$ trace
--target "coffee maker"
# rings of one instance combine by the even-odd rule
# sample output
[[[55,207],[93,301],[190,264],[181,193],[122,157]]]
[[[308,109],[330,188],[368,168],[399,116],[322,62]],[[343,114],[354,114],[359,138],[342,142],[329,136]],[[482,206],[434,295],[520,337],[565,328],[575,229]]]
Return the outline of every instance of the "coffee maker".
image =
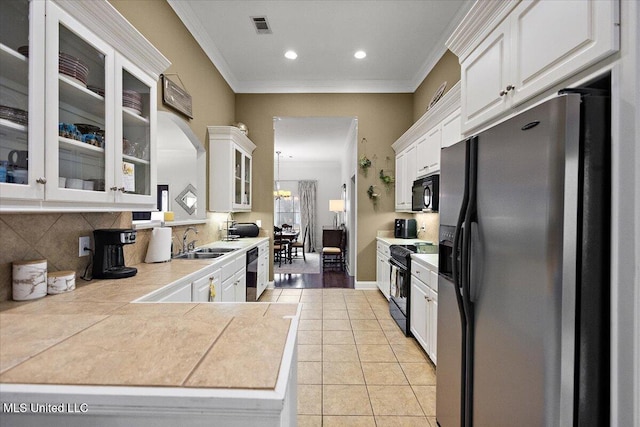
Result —
[[[123,248],[124,244],[131,244],[135,243],[136,235],[136,231],[132,229],[98,229],[94,231],[94,243],[95,249],[93,261],[93,278],[108,279],[116,279],[134,276],[137,272],[136,268],[125,266]]]

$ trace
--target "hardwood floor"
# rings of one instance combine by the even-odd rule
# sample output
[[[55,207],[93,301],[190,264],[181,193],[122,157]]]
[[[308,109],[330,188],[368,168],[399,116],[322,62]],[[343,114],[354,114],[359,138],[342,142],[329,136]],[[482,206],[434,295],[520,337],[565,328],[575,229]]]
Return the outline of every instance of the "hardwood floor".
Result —
[[[322,271],[318,274],[274,274],[274,287],[286,289],[325,288],[354,288],[354,277],[342,271],[328,270]]]

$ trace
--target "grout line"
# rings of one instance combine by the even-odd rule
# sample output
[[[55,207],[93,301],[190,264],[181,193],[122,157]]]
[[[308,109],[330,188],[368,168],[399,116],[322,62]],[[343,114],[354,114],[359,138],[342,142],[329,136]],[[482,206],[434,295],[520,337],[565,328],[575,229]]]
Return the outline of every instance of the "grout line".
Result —
[[[235,317],[231,317],[230,319],[216,338],[212,341],[210,345],[192,369],[187,375],[181,384],[182,387],[186,387],[185,385],[198,368],[203,362],[206,357],[210,352],[213,347],[218,341],[233,321],[234,321]]]

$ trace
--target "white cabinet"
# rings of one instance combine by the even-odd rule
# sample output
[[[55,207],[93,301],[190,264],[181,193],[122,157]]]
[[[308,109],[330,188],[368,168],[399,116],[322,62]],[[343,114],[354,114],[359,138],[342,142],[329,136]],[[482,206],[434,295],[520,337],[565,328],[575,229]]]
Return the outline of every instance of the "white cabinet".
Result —
[[[191,302],[192,298],[192,284],[190,280],[179,280],[158,290],[139,299],[137,302]]]
[[[441,124],[439,124],[431,129],[422,139],[417,142],[417,168],[416,173],[417,177],[425,176],[436,172],[440,170],[440,155],[442,132]]]
[[[430,287],[426,287],[426,318],[427,324],[426,331],[427,345],[425,350],[434,364],[437,365],[437,306],[438,300],[437,293],[433,291]]]
[[[580,2],[527,0],[518,3],[494,29],[477,45],[470,45],[476,37],[471,37],[470,31],[484,31],[488,19],[493,18],[487,10],[481,11],[481,7],[474,7],[446,45],[461,59],[462,107],[463,132],[473,129],[517,105],[535,96],[579,71],[618,50],[619,32],[616,25],[618,1],[585,0]],[[508,7],[503,5],[492,5],[491,8]]]
[[[437,288],[438,278],[436,269],[430,267],[425,264],[419,263],[412,259],[412,263],[410,311],[410,328],[413,335],[435,365],[437,362]]]
[[[427,337],[427,294],[428,290],[427,286],[414,276],[412,276],[411,281],[410,317],[410,328],[414,337],[426,352],[428,338]]]
[[[459,107],[458,109],[445,118],[441,123],[441,148],[448,147],[458,142],[463,139],[461,131],[461,112]]]
[[[416,178],[416,163],[417,159],[416,156],[417,148],[415,144],[413,144],[403,151],[396,155],[396,159],[395,206],[395,211],[410,211],[412,206],[411,200],[412,194],[412,186],[413,182]]]
[[[221,281],[221,302],[246,302],[246,253],[242,252],[241,254],[234,256],[223,262],[221,272],[222,270]]]
[[[390,266],[389,261],[390,255],[389,244],[381,241],[377,241],[377,247],[376,256],[377,260],[376,273],[376,281],[378,287],[388,301],[390,297]]]
[[[42,210],[129,210],[155,207],[156,169],[155,158],[157,77],[170,63],[152,46],[106,1],[86,2],[28,2],[24,0],[3,8],[3,24],[0,28],[0,61],[9,65],[0,69],[0,104],[29,111],[27,125],[11,111],[8,119],[0,118],[0,159],[8,159],[9,182],[0,182],[1,209],[5,211]]]
[[[263,291],[267,288],[269,275],[269,242],[262,242],[258,247],[258,259],[257,282],[256,299],[260,299],[259,298]]]
[[[220,268],[216,268],[213,272],[207,274],[200,278],[193,281],[192,286],[192,291],[191,302],[217,302],[221,301],[222,269]],[[216,295],[212,298],[212,292]]]
[[[209,198],[209,210],[216,212],[234,212],[251,211],[252,201],[252,153],[256,147],[248,137],[237,128],[232,126],[208,126],[209,138],[209,163],[210,167]]]

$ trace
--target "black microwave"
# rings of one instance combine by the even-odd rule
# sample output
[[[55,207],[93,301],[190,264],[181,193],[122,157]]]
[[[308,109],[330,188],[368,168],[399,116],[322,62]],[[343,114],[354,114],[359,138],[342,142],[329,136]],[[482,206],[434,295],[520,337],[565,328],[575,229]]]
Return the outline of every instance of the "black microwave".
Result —
[[[413,182],[412,191],[412,211],[429,212],[437,212],[439,205],[439,175],[431,175],[420,179]]]

